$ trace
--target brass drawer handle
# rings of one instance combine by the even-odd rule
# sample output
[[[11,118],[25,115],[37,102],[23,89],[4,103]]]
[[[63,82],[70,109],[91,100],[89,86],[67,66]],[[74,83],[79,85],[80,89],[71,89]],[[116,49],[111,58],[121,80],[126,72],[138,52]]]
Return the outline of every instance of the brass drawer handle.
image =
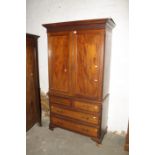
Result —
[[[94,106],[94,109],[98,109],[98,107],[96,106]]]
[[[96,119],[95,115],[94,117],[93,115],[93,119]]]
[[[96,66],[95,64],[95,68],[98,68],[97,64]]]
[[[86,116],[82,116],[83,119],[89,120],[90,118],[91,117]],[[96,119],[98,117],[94,116],[91,118]]]

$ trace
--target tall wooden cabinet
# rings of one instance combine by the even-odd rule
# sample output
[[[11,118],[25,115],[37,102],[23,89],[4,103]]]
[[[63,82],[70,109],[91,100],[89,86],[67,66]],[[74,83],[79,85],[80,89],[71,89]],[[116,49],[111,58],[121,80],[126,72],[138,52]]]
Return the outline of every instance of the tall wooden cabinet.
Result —
[[[41,111],[40,94],[39,78],[38,67],[38,59],[37,44],[37,40],[39,36],[28,34],[26,34],[26,128],[27,132],[37,121],[41,127]]]
[[[83,134],[89,136],[94,140],[100,144],[104,135],[107,131],[107,113],[108,109],[109,89],[109,73],[110,63],[111,41],[111,37],[112,29],[115,25],[112,19],[98,19],[96,20],[92,20],[76,21],[59,23],[47,24],[42,25],[47,28],[48,42],[48,52],[49,88],[50,110],[50,124],[49,126],[51,130],[55,127],[59,127]]]

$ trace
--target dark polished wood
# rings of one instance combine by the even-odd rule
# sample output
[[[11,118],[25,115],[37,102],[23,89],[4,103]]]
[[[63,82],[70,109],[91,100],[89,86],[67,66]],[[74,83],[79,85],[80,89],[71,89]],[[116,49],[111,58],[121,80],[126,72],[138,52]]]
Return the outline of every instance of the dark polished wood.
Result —
[[[77,21],[58,23],[48,24],[42,25],[47,28],[48,40],[48,54],[49,76],[49,84],[50,116],[50,121],[49,128],[53,130],[56,127],[60,127],[89,136],[98,143],[101,143],[103,138],[107,131],[108,108],[109,94],[109,82],[110,64],[111,42],[111,37],[112,29],[115,25],[112,19],[99,19],[95,20],[91,20]]]
[[[41,111],[40,94],[39,78],[38,63],[38,59],[37,44],[37,40],[39,36],[28,34],[26,34],[26,128],[27,132],[37,121],[41,127]]]

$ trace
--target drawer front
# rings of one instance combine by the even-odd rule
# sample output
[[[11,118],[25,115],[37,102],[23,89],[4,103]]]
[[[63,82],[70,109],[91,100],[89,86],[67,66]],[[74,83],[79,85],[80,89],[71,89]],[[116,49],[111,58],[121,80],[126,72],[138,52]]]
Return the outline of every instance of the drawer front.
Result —
[[[52,117],[52,123],[63,128],[69,129],[70,130],[79,132],[90,136],[97,137],[97,133],[98,129],[96,128],[90,127],[83,125],[78,124],[64,120],[54,117]]]
[[[75,101],[73,104],[75,108],[88,111],[93,112],[99,112],[99,105],[96,105],[83,102]]]
[[[51,102],[64,105],[69,106],[71,105],[71,101],[69,99],[58,97],[53,97],[52,95],[51,100]]]
[[[92,115],[79,112],[77,112],[69,110],[64,109],[54,106],[52,106],[51,111],[54,113],[58,114],[72,118],[87,122],[89,123],[98,124],[98,116],[96,116]]]

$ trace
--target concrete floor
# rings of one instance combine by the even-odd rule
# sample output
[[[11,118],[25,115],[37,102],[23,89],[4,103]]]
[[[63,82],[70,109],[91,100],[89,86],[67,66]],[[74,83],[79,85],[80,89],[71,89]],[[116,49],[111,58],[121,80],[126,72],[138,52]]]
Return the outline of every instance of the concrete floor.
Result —
[[[123,146],[124,148],[124,136],[117,135],[113,133],[108,133],[104,138],[102,144],[98,145],[88,137],[65,130],[56,127],[54,131],[49,130],[48,127],[49,122],[48,117],[43,117],[43,125],[44,126],[40,127],[36,124],[33,128],[28,131],[26,135],[26,147],[27,155],[128,155],[129,153],[125,151],[124,152]]]

